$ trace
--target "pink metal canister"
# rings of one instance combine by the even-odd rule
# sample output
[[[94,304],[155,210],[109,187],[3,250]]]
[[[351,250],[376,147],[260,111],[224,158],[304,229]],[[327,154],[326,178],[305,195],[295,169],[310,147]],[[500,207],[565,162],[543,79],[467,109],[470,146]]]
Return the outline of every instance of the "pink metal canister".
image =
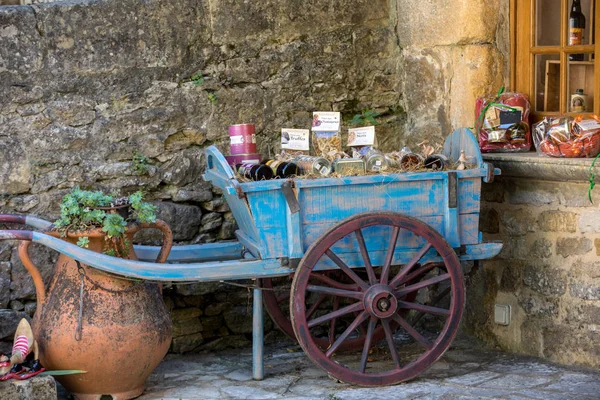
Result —
[[[253,154],[257,152],[255,133],[255,126],[252,124],[238,124],[229,126],[230,142],[231,155],[246,154]]]

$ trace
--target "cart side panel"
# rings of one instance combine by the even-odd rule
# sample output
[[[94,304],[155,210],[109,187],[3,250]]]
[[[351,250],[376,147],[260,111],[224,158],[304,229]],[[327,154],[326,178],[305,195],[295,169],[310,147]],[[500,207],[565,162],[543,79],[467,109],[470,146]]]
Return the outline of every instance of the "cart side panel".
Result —
[[[288,213],[288,207],[284,196],[282,190],[270,190],[264,191],[246,193],[250,210],[255,222],[262,247],[261,257],[264,259],[285,257],[289,256],[288,247],[288,230],[286,214]]]

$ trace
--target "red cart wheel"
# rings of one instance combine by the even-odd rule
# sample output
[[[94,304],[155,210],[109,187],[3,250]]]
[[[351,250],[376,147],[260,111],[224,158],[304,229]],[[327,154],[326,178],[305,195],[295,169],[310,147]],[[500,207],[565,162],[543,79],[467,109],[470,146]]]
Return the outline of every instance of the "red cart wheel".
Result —
[[[356,215],[339,223],[324,234],[308,249],[297,270],[292,284],[290,312],[294,331],[300,344],[309,358],[339,380],[365,386],[375,386],[393,384],[415,377],[439,359],[448,347],[456,334],[463,312],[465,297],[462,273],[457,256],[442,236],[426,224],[414,218],[399,214],[382,212]],[[319,263],[333,262],[357,287],[356,291],[339,289],[315,282],[313,269]],[[331,345],[325,349],[314,339],[320,337],[319,330],[327,329],[334,321],[348,317],[353,321],[342,333],[336,332]],[[366,323],[367,328],[363,338],[360,359],[344,354],[339,350],[357,329]],[[317,314],[311,313],[315,297],[327,296],[344,300],[344,304],[333,302],[327,311]],[[394,270],[392,265],[399,236],[403,241],[403,253],[399,257],[408,260],[400,269]],[[365,268],[368,279],[364,280],[344,260],[352,260],[357,254]],[[420,260],[432,258],[441,259],[443,263],[419,265]],[[445,300],[443,305],[432,305],[427,301],[433,298]],[[383,329],[385,339],[380,344],[376,333]],[[371,260],[382,266],[380,273],[376,274]],[[420,329],[413,321],[421,320]],[[437,317],[443,320],[436,325]],[[407,257],[406,251],[413,249]],[[377,243],[384,244],[377,249]]]

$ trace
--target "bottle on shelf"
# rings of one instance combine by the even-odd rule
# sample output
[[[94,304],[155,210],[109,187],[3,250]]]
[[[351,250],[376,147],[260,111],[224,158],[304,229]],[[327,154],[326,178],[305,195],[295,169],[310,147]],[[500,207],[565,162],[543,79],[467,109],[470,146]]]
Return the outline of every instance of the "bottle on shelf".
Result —
[[[569,16],[569,45],[583,45],[583,36],[586,22],[585,17],[581,10],[581,5],[580,0],[573,0],[572,3]],[[584,61],[584,54],[569,54],[569,61]]]
[[[236,166],[238,173],[242,176],[255,181],[267,180],[272,179],[274,175],[272,169],[268,166],[261,164],[243,163]]]

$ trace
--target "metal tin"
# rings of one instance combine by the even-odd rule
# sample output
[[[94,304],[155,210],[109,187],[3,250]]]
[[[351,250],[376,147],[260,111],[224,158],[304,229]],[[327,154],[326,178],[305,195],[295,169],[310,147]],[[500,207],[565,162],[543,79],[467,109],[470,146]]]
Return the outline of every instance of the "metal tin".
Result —
[[[376,149],[372,148],[366,153],[364,157],[365,163],[365,168],[367,172],[379,172],[388,169],[388,162],[382,152]]]
[[[365,162],[360,158],[347,158],[343,159],[338,159],[333,162],[332,167],[334,172],[343,175],[359,174],[365,172]]]
[[[255,126],[252,124],[240,124],[229,126],[230,144],[231,155],[249,154],[258,152],[257,151],[255,133]]]
[[[440,170],[440,171],[446,168],[449,164],[449,160],[445,155],[441,154],[432,154],[425,159],[425,164],[424,162],[425,167],[431,169],[436,170]]]
[[[400,169],[403,171],[413,171],[423,167],[425,159],[422,155],[409,152],[411,153],[407,153],[403,154],[399,161]]]
[[[300,173],[305,174],[315,174],[323,176],[326,176],[330,174],[332,169],[331,164],[328,160],[322,157],[310,156],[298,156],[291,161],[300,168]]]

